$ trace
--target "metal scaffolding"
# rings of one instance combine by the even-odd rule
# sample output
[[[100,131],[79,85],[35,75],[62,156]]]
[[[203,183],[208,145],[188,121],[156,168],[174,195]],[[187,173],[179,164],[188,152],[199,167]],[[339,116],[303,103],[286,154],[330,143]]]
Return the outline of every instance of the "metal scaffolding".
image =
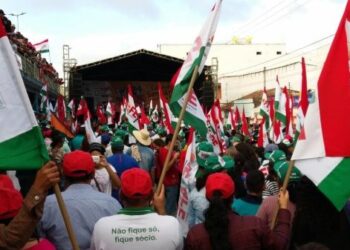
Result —
[[[70,98],[69,97],[69,86],[70,70],[77,65],[77,60],[73,58],[70,58],[70,49],[69,45],[63,45],[63,78],[64,82],[63,87],[63,94],[66,99]]]

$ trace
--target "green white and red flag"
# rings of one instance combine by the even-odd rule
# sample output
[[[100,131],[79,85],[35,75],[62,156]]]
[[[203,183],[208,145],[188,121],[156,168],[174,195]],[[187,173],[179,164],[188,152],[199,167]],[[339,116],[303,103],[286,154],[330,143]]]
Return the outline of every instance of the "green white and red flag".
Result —
[[[72,118],[75,119],[76,116],[75,111],[76,108],[75,103],[75,99],[73,98],[69,103],[67,106],[68,111],[69,111]]]
[[[262,97],[259,114],[263,117],[264,121],[265,129],[267,131],[269,131],[272,122],[271,121],[269,110],[269,105],[266,88],[264,86],[263,94],[262,92]]]
[[[127,102],[125,98],[123,98],[123,101],[120,108],[120,113],[119,120],[117,124],[119,125],[122,124],[123,120],[126,115],[126,110]]]
[[[115,104],[109,101],[107,104],[106,108],[107,122],[108,125],[113,125],[115,123],[114,120],[116,112],[116,108]]]
[[[275,118],[276,120],[281,122],[281,126],[286,127],[286,109],[287,97],[285,92],[281,89],[278,77],[276,77],[275,94],[275,102],[274,106],[275,110]]]
[[[174,129],[172,124],[176,124],[175,118],[172,112],[169,107],[169,105],[163,93],[162,88],[159,82],[158,83],[158,91],[160,100],[160,104],[161,110],[163,114],[163,122],[165,126],[167,133],[168,134],[172,134],[174,133]]]
[[[89,144],[96,142],[98,142],[98,141],[95,134],[94,133],[91,124],[91,116],[86,100],[83,98],[85,97],[81,97],[77,111],[76,115],[79,116],[83,116],[84,118],[84,125],[86,134]]]
[[[196,179],[195,176],[198,169],[198,165],[196,159],[196,146],[194,138],[194,131],[191,127],[187,143],[187,149],[183,168],[182,173],[178,204],[177,214],[177,218],[182,228],[181,232],[182,232],[184,237],[187,235],[189,228],[188,216],[189,212],[189,197],[191,189],[195,184]]]
[[[170,106],[175,116],[179,116],[181,110],[184,104],[191,78],[194,72],[195,67],[198,66],[198,76],[202,71],[213,40],[219,17],[222,1],[223,0],[217,0],[216,4],[212,8],[209,16],[196,39],[193,46],[182,66],[175,83],[170,102]],[[206,118],[198,99],[192,89],[190,92],[190,100],[186,108],[186,111],[184,117],[184,122],[194,127],[202,136],[206,136],[207,131],[206,122]]]
[[[47,151],[41,132],[36,119],[17,63],[15,54],[7,36],[7,34],[1,20],[0,21],[0,122],[1,126],[0,133],[0,170],[13,170],[36,169],[44,165],[49,159]]]
[[[132,131],[136,130],[140,130],[140,127],[138,114],[134,101],[132,89],[131,85],[128,85],[128,99],[126,109],[126,115],[128,122],[129,132],[132,133]]]
[[[207,121],[207,125],[208,131],[205,138],[206,138],[209,143],[213,145],[213,147],[215,154],[219,154],[222,153],[223,149],[222,148],[222,144],[218,134],[214,120],[212,116],[212,114],[211,110],[207,113],[206,117]]]
[[[226,121],[226,125],[227,124],[231,126],[232,127],[230,128],[235,130],[236,128],[235,115],[233,111],[233,108],[231,107],[229,108],[228,117]]]
[[[97,106],[96,113],[98,119],[98,123],[102,125],[107,123],[107,120],[101,104],[100,104]]]
[[[42,53],[48,53],[49,51],[49,43],[48,39],[46,39],[38,43],[33,44],[34,47],[37,52]]]
[[[257,143],[258,147],[267,147],[265,146],[269,143],[268,139],[268,136],[266,128],[266,122],[264,116],[263,118],[260,124],[259,123],[259,127],[258,142]]]
[[[342,209],[350,197],[350,133],[350,117],[346,114],[350,114],[350,107],[349,103],[350,93],[349,51],[350,35],[350,1],[348,1],[342,18],[326,59],[317,84],[315,101],[309,104],[304,123],[304,133],[299,136],[292,159],[296,160],[295,164],[301,172],[314,182],[319,189],[334,205],[338,210]]]
[[[217,106],[219,102],[214,102],[214,104],[210,110],[207,115],[209,121],[210,139],[211,140],[214,147],[214,151],[218,153],[218,154],[225,153],[226,148],[225,141],[223,137],[224,135],[223,126],[220,120],[219,114],[218,112],[219,110]]]
[[[302,58],[302,64],[301,62],[302,68],[302,72],[301,89],[300,93],[299,104],[297,112],[296,131],[295,133],[294,142],[296,142],[299,136],[302,132],[304,123],[304,119],[309,105],[307,89],[307,78],[305,60],[306,59]]]

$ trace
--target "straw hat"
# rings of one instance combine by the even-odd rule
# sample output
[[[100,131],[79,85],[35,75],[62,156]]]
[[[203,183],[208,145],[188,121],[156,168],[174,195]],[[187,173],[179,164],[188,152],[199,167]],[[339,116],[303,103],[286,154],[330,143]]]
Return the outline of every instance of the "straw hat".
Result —
[[[133,133],[134,136],[138,142],[146,146],[149,146],[151,143],[152,142],[150,136],[149,132],[145,129],[141,129],[143,130],[134,130]]]

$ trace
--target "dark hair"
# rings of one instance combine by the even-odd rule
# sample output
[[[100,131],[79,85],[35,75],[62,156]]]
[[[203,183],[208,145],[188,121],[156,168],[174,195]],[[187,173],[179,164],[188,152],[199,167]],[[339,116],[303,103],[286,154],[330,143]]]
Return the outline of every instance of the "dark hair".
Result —
[[[94,173],[89,173],[91,174],[87,174],[83,176],[77,177],[75,177],[65,176],[65,180],[66,180],[68,184],[73,184],[77,183],[86,182],[92,179],[93,179],[94,175]]]
[[[205,186],[207,178],[208,178],[209,174],[205,172],[203,175],[197,178],[196,179],[196,187],[197,191],[199,191]],[[203,168],[199,166],[200,169],[204,169]]]
[[[204,214],[205,218],[204,226],[207,231],[209,235],[212,250],[231,250],[231,247],[228,234],[229,228],[229,220],[228,216],[231,211],[232,197],[228,199],[222,199],[220,191],[214,191],[213,196],[209,201],[209,207],[205,210]]]
[[[281,142],[281,143],[278,144],[278,146],[279,150],[283,151],[285,153],[286,157],[286,158],[289,162],[290,158],[291,160],[292,154],[289,150],[288,146]]]
[[[246,182],[247,190],[251,192],[257,193],[261,193],[262,192],[264,188],[265,180],[264,176],[262,172],[258,170],[252,170],[250,171],[249,171],[247,176],[246,178]]]
[[[142,205],[144,205],[143,204],[151,201],[153,196],[153,192],[152,192],[147,196],[135,196],[135,198],[132,198],[128,197],[120,190],[119,194],[120,198],[121,202],[122,200],[123,205],[128,204],[126,205],[132,207],[136,207]]]
[[[102,154],[103,156],[105,152],[105,149],[103,145],[99,143],[91,143],[89,146],[89,152],[91,153],[92,151],[96,151]]]
[[[64,142],[64,136],[61,134],[57,132],[53,131],[52,134],[52,142],[50,146],[53,148],[60,144],[63,144]]]
[[[230,154],[228,155],[233,156],[235,163],[235,165],[233,171],[228,171],[228,173],[234,182],[235,184],[235,198],[241,198],[246,196],[246,189],[244,185],[244,182],[242,178],[243,171],[244,165],[244,159],[242,155],[242,154],[237,151],[235,154]]]
[[[259,169],[260,165],[259,161],[256,155],[254,148],[250,145],[246,143],[242,143],[242,142],[238,144],[235,147],[237,150],[242,156],[244,160],[244,168],[243,170],[247,172],[251,170]]]
[[[292,244],[296,246],[305,244],[309,242],[318,242],[325,245],[331,249],[350,249],[350,241],[349,237],[350,233],[350,228],[344,211],[339,212],[334,206],[307,177],[303,176],[297,187],[296,194],[296,209],[292,229]]]
[[[160,147],[164,147],[166,145],[164,141],[162,139],[158,138],[159,139],[155,139],[153,142],[156,146]]]
[[[167,136],[166,134],[165,143],[168,144],[172,141],[173,135],[174,134],[168,134]]]

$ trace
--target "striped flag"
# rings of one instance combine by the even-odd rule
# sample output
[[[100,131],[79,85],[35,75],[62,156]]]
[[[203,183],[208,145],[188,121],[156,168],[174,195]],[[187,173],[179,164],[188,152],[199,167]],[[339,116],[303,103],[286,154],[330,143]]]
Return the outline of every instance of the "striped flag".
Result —
[[[262,100],[261,102],[259,114],[263,117],[264,121],[265,129],[267,132],[270,128],[271,124],[271,120],[269,110],[269,106],[267,94],[267,93],[265,86],[262,95]]]
[[[128,99],[126,107],[126,116],[128,120],[129,131],[130,133],[134,130],[140,130],[139,119],[138,114],[134,101],[132,89],[131,85],[128,85]]]
[[[292,158],[296,160],[295,164],[302,173],[305,174],[334,205],[338,210],[342,209],[350,197],[350,133],[350,119],[348,115],[350,111],[349,99],[350,95],[349,51],[350,35],[350,1],[348,1],[342,18],[326,59],[317,84],[315,102],[309,104],[304,123],[304,137],[299,136]]]
[[[296,131],[294,139],[294,142],[296,142],[299,136],[302,132],[304,123],[304,118],[306,114],[308,107],[309,103],[308,99],[307,86],[307,80],[306,71],[305,60],[306,59],[302,58],[302,75],[301,88],[300,95],[299,104],[297,112]]]
[[[181,110],[184,104],[185,98],[186,98],[191,78],[196,67],[198,67],[198,74],[200,74],[204,67],[207,56],[214,38],[215,31],[217,26],[222,0],[218,0],[211,10],[210,14],[198,36],[197,37],[191,50],[188,54],[182,66],[175,83],[170,102],[170,106],[175,116],[179,116]],[[190,100],[187,106],[184,118],[184,122],[194,127],[202,136],[206,136],[207,131],[206,120],[203,110],[195,93],[191,89],[190,96]]]
[[[160,101],[160,105],[162,113],[163,113],[164,117],[163,121],[164,123],[168,134],[173,134],[174,132],[173,123],[176,127],[176,123],[175,118],[172,112],[169,107],[169,105],[163,93],[162,88],[159,82],[158,83],[158,89]]]
[[[36,51],[40,52],[41,53],[48,53],[49,51],[49,43],[48,39],[46,39],[38,43],[32,45],[35,47]]]
[[[5,29],[0,19],[0,110],[0,169],[5,170],[11,170],[34,169],[39,168],[49,160],[47,150],[43,138],[28,97],[25,87],[13,50],[6,34]]]

